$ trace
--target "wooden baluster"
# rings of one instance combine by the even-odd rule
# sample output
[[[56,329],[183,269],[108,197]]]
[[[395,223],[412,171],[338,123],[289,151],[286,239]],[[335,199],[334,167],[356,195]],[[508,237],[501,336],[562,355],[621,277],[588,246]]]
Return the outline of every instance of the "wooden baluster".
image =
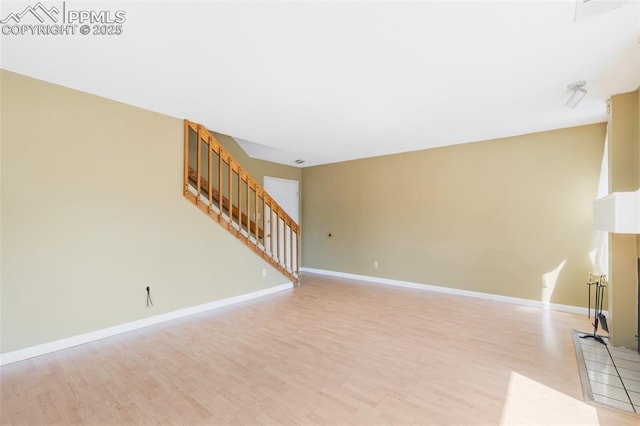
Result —
[[[251,227],[251,220],[250,213],[251,209],[250,198],[250,181],[249,176],[247,173],[246,180],[246,189],[247,187],[246,196],[246,206],[247,214],[246,212],[247,226],[247,241],[250,241]]]
[[[288,269],[288,260],[287,239],[286,237],[287,233],[287,220],[285,220],[286,216],[283,216],[283,233],[284,233],[283,237],[283,241],[284,261],[285,269],[289,270]]]
[[[291,269],[290,269],[292,274],[294,270],[294,243],[293,245],[294,240],[293,235],[294,237],[294,230],[293,226],[294,226],[293,220],[290,225],[290,247]]]
[[[289,249],[288,245],[287,228],[287,218],[286,213],[283,217],[283,233],[282,235],[283,241],[282,245],[283,249],[283,261],[285,269],[288,270],[289,260]]]
[[[184,160],[183,183],[183,194],[188,194],[188,180],[189,158],[189,121],[185,119],[184,122]]]
[[[254,224],[255,244],[258,245],[259,235],[258,216],[259,218],[258,199],[258,189],[257,184],[254,183],[254,190],[255,198],[254,196],[255,201]]]
[[[280,244],[281,240],[280,231],[280,225],[279,227],[280,221],[279,207],[276,211],[276,216],[277,224],[276,222],[277,242],[277,255],[278,263],[281,264],[281,251]]]
[[[228,163],[228,216],[229,218],[228,227],[230,227],[233,221],[232,216],[232,197],[233,193],[232,188],[233,175],[232,166],[232,160],[230,156],[227,157]]]
[[[223,170],[222,151],[218,145],[218,195],[219,217],[219,221],[222,220],[223,206],[223,196],[222,198],[223,190],[222,186],[223,184]]]
[[[300,242],[300,229],[298,225],[296,228],[296,273],[298,281],[298,286],[300,282],[300,246],[299,248]]]
[[[208,156],[208,199],[209,207],[208,211],[211,212],[213,211],[213,197],[212,193],[213,185],[213,180],[212,176],[213,172],[213,154],[212,139],[210,135],[208,138],[209,155]]]
[[[275,238],[273,230],[274,227],[273,218],[274,213],[273,208],[273,200],[270,199],[271,204],[270,207],[269,219],[270,225],[270,251],[272,258],[275,258],[274,245],[274,240]]]
[[[238,186],[237,191],[238,199],[237,197],[238,209],[238,219],[239,231],[243,230],[242,229],[242,224],[241,203],[241,193],[242,195],[241,186],[242,181],[241,178],[241,169],[242,168],[238,167]]]
[[[266,254],[267,250],[267,240],[266,240],[268,232],[267,228],[267,224],[266,197],[263,191],[262,194],[262,200],[263,206],[262,210],[263,232],[263,245],[264,251]]]
[[[196,204],[200,203],[201,180],[201,127],[199,124],[197,127],[197,142],[196,146],[197,150],[197,154],[196,177],[196,193],[197,191],[196,200]]]

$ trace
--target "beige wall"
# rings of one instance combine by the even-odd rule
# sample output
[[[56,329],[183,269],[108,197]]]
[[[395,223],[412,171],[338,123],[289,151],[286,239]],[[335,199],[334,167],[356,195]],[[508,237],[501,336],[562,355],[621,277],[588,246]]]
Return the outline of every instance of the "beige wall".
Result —
[[[613,345],[636,348],[637,320],[637,260],[640,246],[638,237],[630,234],[609,234],[610,263],[609,280],[610,301],[609,305],[612,341]],[[609,124],[609,192],[636,191],[640,186],[640,167],[639,96],[637,91],[616,95],[611,98],[611,116]]]
[[[159,314],[285,283],[286,279],[182,197],[183,121],[5,71],[0,71],[1,115],[1,225],[0,351],[7,352]],[[154,308],[145,306],[145,288],[151,286]],[[262,268],[268,268],[267,278],[262,278]]]
[[[586,307],[586,278],[592,267],[589,256],[592,246],[592,203],[596,195],[606,127],[603,123],[502,139],[307,168],[303,169],[303,214],[305,223],[303,243],[303,266],[308,267],[402,280]],[[547,272],[552,288],[543,291],[540,280]],[[554,286],[553,274],[563,263]],[[374,269],[373,260],[379,261],[379,269]]]

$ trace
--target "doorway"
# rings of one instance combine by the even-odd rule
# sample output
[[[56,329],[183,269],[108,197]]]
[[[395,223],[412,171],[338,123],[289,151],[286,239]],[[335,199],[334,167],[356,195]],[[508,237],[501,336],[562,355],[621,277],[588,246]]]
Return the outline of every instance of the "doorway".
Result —
[[[299,182],[295,180],[291,180],[265,176],[264,179],[264,188],[287,213],[296,223],[298,223],[299,197]]]

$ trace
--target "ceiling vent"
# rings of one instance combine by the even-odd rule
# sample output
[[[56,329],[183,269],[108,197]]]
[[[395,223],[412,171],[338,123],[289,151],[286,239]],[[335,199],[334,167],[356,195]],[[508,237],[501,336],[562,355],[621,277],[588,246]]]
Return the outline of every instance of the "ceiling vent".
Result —
[[[630,0],[577,0],[576,3],[574,22],[580,22],[591,17],[603,14],[610,11],[624,6],[630,3]]]

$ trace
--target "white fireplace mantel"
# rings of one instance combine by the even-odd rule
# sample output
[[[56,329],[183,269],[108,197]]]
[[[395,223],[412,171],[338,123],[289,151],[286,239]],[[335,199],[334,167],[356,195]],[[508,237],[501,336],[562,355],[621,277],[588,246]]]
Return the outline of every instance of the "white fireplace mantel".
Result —
[[[593,202],[594,224],[594,229],[613,233],[630,234],[640,234],[640,189],[634,192],[614,192]]]

